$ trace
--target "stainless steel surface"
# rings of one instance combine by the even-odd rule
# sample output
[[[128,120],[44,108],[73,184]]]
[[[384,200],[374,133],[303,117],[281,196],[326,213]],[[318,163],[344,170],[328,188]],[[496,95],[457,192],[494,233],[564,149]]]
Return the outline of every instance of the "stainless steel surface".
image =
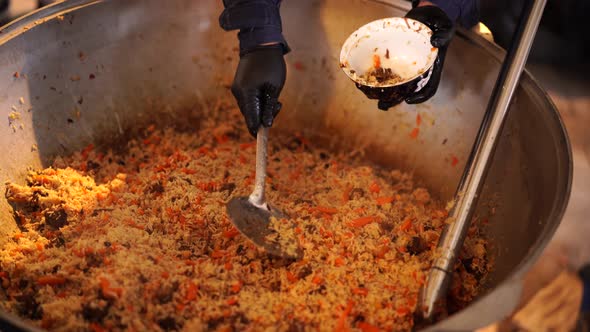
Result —
[[[216,115],[213,111],[219,98],[233,99],[228,89],[237,63],[236,34],[223,32],[217,25],[221,1],[169,0],[164,7],[159,0],[98,1],[70,0],[47,7],[3,29],[0,35],[0,113],[6,118],[15,104],[21,115],[12,128],[5,121],[0,127],[0,144],[3,157],[0,161],[0,192],[5,192],[4,181],[23,181],[28,167],[36,168],[49,165],[56,156],[68,154],[90,144],[118,144],[151,122],[163,126],[174,125],[189,129]],[[443,200],[452,199],[481,122],[504,56],[502,49],[469,32],[461,30],[449,47],[440,89],[435,97],[423,105],[413,106],[402,104],[387,112],[378,111],[375,101],[367,100],[340,71],[337,54],[348,35],[366,22],[385,17],[403,15],[411,7],[407,1],[335,0],[284,1],[282,8],[285,35],[293,50],[287,57],[288,78],[280,100],[284,106],[272,130],[300,134],[327,147],[349,151],[364,148],[366,160],[413,173],[417,181]],[[485,232],[495,243],[489,249],[496,266],[481,296],[465,309],[432,326],[434,331],[471,331],[511,313],[518,300],[522,277],[541,252],[558,226],[569,198],[572,170],[570,145],[564,128],[552,102],[529,73],[525,71],[520,82],[477,208],[477,218],[490,220]],[[0,246],[18,230],[8,203],[0,196]],[[416,126],[416,114],[422,117],[418,138],[412,139],[409,134]],[[25,104],[20,106],[19,97],[24,97]]]
[[[268,134],[268,128],[261,126],[257,134],[256,169],[254,189],[248,200],[256,207],[268,210],[269,208],[265,196],[265,189],[267,170],[267,156]]]
[[[480,128],[463,174],[458,186],[453,206],[449,213],[449,224],[441,235],[438,246],[440,254],[434,262],[418,300],[421,317],[428,321],[432,320],[437,312],[444,308],[444,303],[453,276],[454,268],[473,218],[478,200],[489,169],[492,163],[494,153],[515,91],[523,71],[546,4],[546,0],[528,0],[524,7],[519,25],[510,48],[501,69]]]

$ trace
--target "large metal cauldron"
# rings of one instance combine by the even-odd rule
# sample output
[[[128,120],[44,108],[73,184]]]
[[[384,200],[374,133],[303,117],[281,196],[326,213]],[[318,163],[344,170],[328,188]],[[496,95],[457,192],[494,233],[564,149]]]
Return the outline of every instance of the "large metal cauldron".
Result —
[[[128,0],[112,1],[72,0],[48,7],[12,24],[0,32],[0,109],[4,118],[0,126],[0,176],[1,180],[23,181],[27,168],[47,166],[54,156],[69,153],[91,143],[112,143],[126,137],[144,123],[156,118],[163,125],[207,115],[207,103],[219,97],[230,98],[227,85],[232,77],[237,58],[235,34],[222,32],[217,23],[222,1],[168,0]],[[282,98],[284,108],[275,126],[285,131],[299,131],[335,148],[367,148],[367,159],[412,172],[444,200],[452,197],[496,78],[504,52],[470,32],[461,31],[450,47],[441,87],[436,97],[421,106],[402,105],[387,112],[378,111],[375,102],[365,98],[339,69],[338,56],[342,44],[352,31],[371,20],[404,14],[409,8],[409,2],[398,0],[299,0],[283,2],[284,33],[294,50],[288,56],[288,79]],[[489,234],[494,240],[495,270],[485,293],[469,307],[432,327],[436,331],[468,331],[499,319],[516,307],[523,276],[552,236],[559,223],[569,198],[572,170],[570,147],[558,113],[546,94],[527,72],[523,77],[480,203],[479,215],[490,219]],[[6,239],[17,229],[9,206],[2,195],[0,199],[0,239]],[[13,105],[20,110],[21,118],[9,126],[6,120]],[[423,119],[417,140],[410,137],[418,112]],[[23,96],[25,105],[18,103]]]

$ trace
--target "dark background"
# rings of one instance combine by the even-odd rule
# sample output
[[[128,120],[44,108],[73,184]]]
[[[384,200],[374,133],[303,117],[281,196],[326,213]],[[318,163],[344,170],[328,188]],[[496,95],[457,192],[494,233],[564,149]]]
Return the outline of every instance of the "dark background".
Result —
[[[590,63],[590,30],[588,23],[590,12],[590,0],[548,0],[545,9],[541,24],[536,36],[535,43],[530,55],[530,61],[556,65],[560,66],[575,63]],[[481,16],[480,21],[486,25],[492,32],[496,43],[503,47],[508,48],[525,1],[521,0],[481,0]]]

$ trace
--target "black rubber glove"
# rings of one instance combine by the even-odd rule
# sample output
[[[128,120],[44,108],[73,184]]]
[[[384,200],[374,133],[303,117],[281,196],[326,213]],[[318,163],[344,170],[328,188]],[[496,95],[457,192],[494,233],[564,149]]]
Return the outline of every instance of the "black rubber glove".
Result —
[[[417,104],[425,102],[435,95],[438,89],[446,55],[447,49],[455,33],[455,26],[446,13],[438,7],[433,5],[415,7],[407,13],[405,17],[413,19],[422,23],[429,27],[433,32],[431,39],[431,44],[438,49],[438,55],[433,65],[433,70],[430,78],[427,84],[419,91],[405,98],[405,102],[409,104]],[[378,101],[378,108],[382,110],[386,110],[395,105],[385,101]]]
[[[255,137],[261,125],[265,127],[271,127],[280,110],[281,105],[278,99],[284,85],[286,77],[286,65],[284,60],[283,49],[280,45],[260,47],[241,56],[234,80],[231,90],[236,99],[241,112],[245,119],[246,124],[251,135]]]

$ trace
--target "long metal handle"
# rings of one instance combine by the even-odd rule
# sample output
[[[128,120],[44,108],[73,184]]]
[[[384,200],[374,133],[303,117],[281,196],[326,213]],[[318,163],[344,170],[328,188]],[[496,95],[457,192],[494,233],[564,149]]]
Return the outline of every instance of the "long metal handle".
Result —
[[[256,166],[255,184],[254,189],[249,198],[249,201],[254,205],[260,208],[268,209],[265,198],[265,186],[267,170],[267,152],[268,132],[268,128],[261,126],[257,134]]]
[[[450,223],[442,233],[438,244],[439,256],[434,262],[425,284],[420,293],[418,311],[426,321],[432,320],[443,304],[446,297],[457,257],[462,247],[486,176],[492,161],[492,157],[514,93],[524,67],[545,7],[546,0],[528,0],[523,10],[518,27],[502,67],[491,97],[481,126],[456,193],[455,203],[449,214]]]

